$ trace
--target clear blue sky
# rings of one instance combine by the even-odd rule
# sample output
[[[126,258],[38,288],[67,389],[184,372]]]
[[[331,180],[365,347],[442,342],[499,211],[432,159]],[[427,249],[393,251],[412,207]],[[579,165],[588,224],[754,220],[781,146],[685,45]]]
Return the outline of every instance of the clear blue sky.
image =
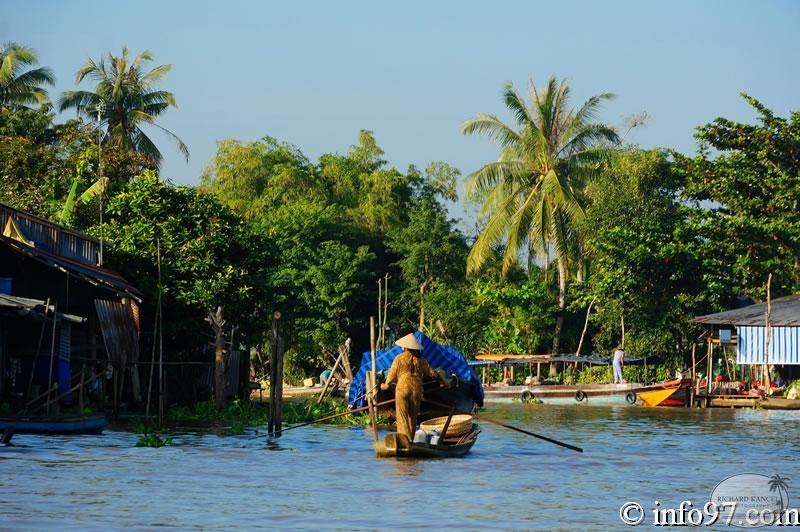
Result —
[[[359,129],[372,129],[390,164],[404,171],[410,163],[423,168],[433,159],[455,165],[465,175],[497,156],[497,148],[486,138],[461,136],[461,123],[478,112],[494,113],[509,121],[499,97],[503,82],[510,79],[521,89],[531,77],[540,84],[552,75],[568,79],[576,106],[595,93],[614,92],[618,98],[606,106],[602,120],[621,127],[626,116],[646,110],[652,119],[628,138],[643,147],[668,146],[690,154],[695,151],[694,128],[719,116],[750,121],[755,117],[738,93],[746,91],[783,116],[800,107],[800,2],[791,0],[548,1],[298,1],[286,2],[198,1],[0,0],[0,41],[12,40],[37,48],[41,64],[52,67],[58,79],[53,95],[75,87],[74,73],[85,60],[127,46],[135,53],[147,48],[155,54],[155,64],[171,63],[174,67],[160,88],[175,92],[180,110],[170,110],[160,122],[187,142],[192,154],[188,165],[167,138],[154,130],[151,134],[165,157],[161,175],[178,184],[196,184],[203,166],[213,156],[218,139],[252,140],[269,135],[296,145],[314,162],[324,152],[344,152],[356,141]]]

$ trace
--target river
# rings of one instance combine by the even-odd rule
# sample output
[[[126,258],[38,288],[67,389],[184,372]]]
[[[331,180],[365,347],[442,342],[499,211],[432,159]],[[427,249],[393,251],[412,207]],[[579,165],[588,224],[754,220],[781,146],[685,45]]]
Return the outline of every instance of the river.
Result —
[[[15,435],[13,447],[0,447],[0,528],[12,530],[98,530],[171,528],[205,530],[252,529],[331,529],[354,530],[401,528],[435,530],[453,527],[465,530],[620,529],[620,505],[633,500],[649,510],[658,500],[661,508],[675,507],[687,499],[700,508],[718,483],[734,474],[751,473],[789,477],[790,508],[800,506],[800,467],[798,452],[800,411],[652,409],[633,407],[598,407],[492,404],[484,412],[487,416],[584,449],[582,454],[485,422],[473,451],[464,458],[428,461],[380,459],[373,457],[371,431],[360,428],[314,425],[287,432],[280,438],[269,442],[254,432],[240,436],[174,433],[172,447],[136,448],[136,434],[110,430],[99,436],[66,437]]]

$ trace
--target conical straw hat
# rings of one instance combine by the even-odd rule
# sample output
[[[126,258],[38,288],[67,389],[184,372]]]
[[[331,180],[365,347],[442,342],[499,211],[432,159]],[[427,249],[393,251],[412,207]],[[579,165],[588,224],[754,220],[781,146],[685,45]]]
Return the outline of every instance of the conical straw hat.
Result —
[[[423,348],[413,333],[411,333],[396,341],[396,345],[407,349],[411,349],[421,351]]]

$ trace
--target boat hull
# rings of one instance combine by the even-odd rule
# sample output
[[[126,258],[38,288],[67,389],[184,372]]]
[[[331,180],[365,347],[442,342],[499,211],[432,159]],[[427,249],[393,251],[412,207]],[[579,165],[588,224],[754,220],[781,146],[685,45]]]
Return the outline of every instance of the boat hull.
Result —
[[[446,442],[442,444],[419,443],[411,442],[405,435],[394,432],[387,434],[382,440],[374,441],[374,448],[377,457],[386,458],[444,458],[461,457],[469,453],[477,438],[478,430],[473,428],[472,432],[455,442]]]
[[[107,418],[103,415],[92,415],[90,416],[29,416],[9,418],[0,418],[0,431],[8,430],[20,434],[100,434],[107,425]]]
[[[676,393],[680,388],[662,388],[653,390],[643,391],[636,394],[641,401],[643,406],[652,407],[659,406]]]
[[[800,399],[789,399],[781,397],[770,397],[762,400],[760,404],[761,408],[772,410],[800,410]]]
[[[557,405],[610,406],[632,406],[636,404],[636,393],[643,386],[634,384],[610,384],[606,385],[550,385],[528,386],[488,386],[484,387],[485,402],[533,402]]]

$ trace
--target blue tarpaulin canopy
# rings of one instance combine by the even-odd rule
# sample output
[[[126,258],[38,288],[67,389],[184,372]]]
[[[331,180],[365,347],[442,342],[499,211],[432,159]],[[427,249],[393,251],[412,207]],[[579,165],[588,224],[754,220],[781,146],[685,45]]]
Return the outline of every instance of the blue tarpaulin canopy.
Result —
[[[452,346],[439,344],[425,336],[420,330],[413,334],[423,347],[421,354],[434,369],[441,368],[448,374],[454,374],[460,381],[469,383],[473,401],[478,404],[482,404],[484,395],[480,380],[468,364],[462,353]],[[348,398],[348,403],[353,409],[366,406],[365,388],[367,371],[372,371],[371,352],[365,352],[362,356],[362,361],[350,387]],[[393,361],[404,349],[396,345],[388,349],[376,352],[376,371],[388,372]]]

